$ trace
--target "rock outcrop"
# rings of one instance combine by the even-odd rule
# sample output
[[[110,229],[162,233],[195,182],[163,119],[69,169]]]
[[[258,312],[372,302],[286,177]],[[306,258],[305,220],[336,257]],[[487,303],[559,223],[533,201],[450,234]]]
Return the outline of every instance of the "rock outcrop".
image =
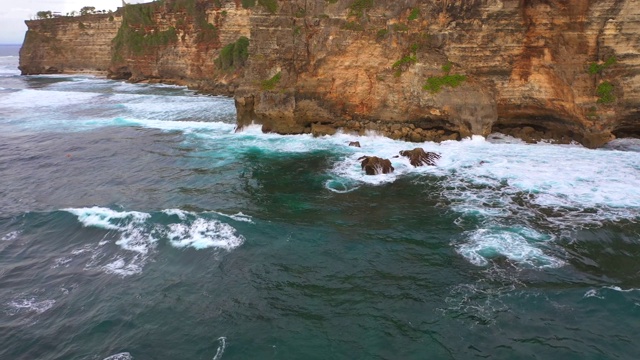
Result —
[[[395,170],[390,161],[391,160],[381,158],[374,156],[364,156],[358,159],[361,161],[361,167],[367,175],[375,175],[392,173]]]
[[[589,147],[597,147],[616,137],[640,135],[640,0],[469,0],[463,1],[417,0],[382,1],[378,0],[169,0],[143,5],[129,5],[117,11],[112,21],[103,14],[72,18],[26,21],[29,28],[21,56],[21,68],[24,74],[108,69],[112,77],[180,83],[219,94],[235,95],[239,127],[253,122],[263,124],[263,130],[287,134],[299,133],[332,134],[336,129],[363,134],[371,130],[392,138],[418,142],[452,140],[499,131],[533,141],[549,139],[564,143],[576,140]],[[248,49],[237,45],[242,37],[247,39]]]
[[[424,166],[436,166],[436,161],[440,159],[440,154],[431,152],[427,152],[422,148],[415,148],[412,150],[408,150],[400,151],[400,156],[406,157],[410,160],[410,164],[415,167]]]

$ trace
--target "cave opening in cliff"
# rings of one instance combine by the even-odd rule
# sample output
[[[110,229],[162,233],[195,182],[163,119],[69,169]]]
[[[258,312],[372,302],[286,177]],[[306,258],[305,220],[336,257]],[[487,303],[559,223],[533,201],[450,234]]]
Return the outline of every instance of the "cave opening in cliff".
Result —
[[[576,139],[577,134],[574,128],[561,119],[551,118],[528,118],[519,120],[511,119],[505,119],[492,125],[491,133],[500,133],[520,139],[530,143],[539,141],[545,139],[563,143],[568,143]]]
[[[612,134],[616,136],[616,138],[636,138],[640,139],[640,127],[638,126],[634,126],[628,125],[630,126],[626,126],[620,127],[612,131]]]

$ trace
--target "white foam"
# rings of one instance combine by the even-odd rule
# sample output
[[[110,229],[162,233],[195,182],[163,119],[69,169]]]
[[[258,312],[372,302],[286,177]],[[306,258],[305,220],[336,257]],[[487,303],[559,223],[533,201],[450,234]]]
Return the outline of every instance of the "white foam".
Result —
[[[457,245],[457,252],[473,264],[479,266],[486,266],[491,259],[501,256],[520,264],[535,267],[559,267],[564,265],[563,261],[552,256],[546,254],[534,244],[537,242],[542,242],[551,240],[552,236],[546,236],[531,229],[523,228],[496,228],[492,229],[478,229],[467,234],[465,243]]]
[[[589,289],[583,296],[583,298],[590,298],[592,297],[600,299],[604,299],[604,297],[599,295],[599,292],[595,289]]]
[[[115,274],[124,277],[134,275],[142,272],[142,265],[144,265],[144,261],[139,261],[140,256],[134,256],[134,258],[128,261],[123,258],[117,258],[113,261],[101,267],[108,273]]]
[[[145,264],[150,253],[155,249],[158,239],[154,237],[154,230],[145,223],[150,219],[151,215],[147,213],[132,211],[117,211],[107,208],[97,207],[89,208],[70,208],[64,210],[77,216],[79,221],[86,227],[95,227],[118,232],[120,237],[114,243],[128,253],[111,257],[106,264],[100,265],[102,259],[95,251],[88,268],[97,267],[108,273],[116,274],[124,277],[140,273]],[[86,249],[81,249],[83,253]],[[97,246],[105,245],[102,243]]]
[[[62,258],[57,258],[54,262],[54,264],[50,267],[53,269],[60,267],[69,267],[69,264],[72,260],[72,258],[68,257],[60,257]]]
[[[85,105],[94,102],[98,94],[86,92],[54,91],[48,91],[29,89],[24,89],[19,91],[9,93],[0,97],[0,107],[7,109],[13,109],[17,111],[23,110],[28,111],[33,111],[34,104],[38,104],[38,111],[49,109],[53,110],[62,107],[66,108],[69,107]]]
[[[104,255],[104,250],[83,248],[74,250],[73,255],[81,254],[87,251],[92,251],[91,261],[87,264],[86,269],[98,268],[108,273],[115,274],[123,277],[141,273],[150,255],[155,251],[159,240],[168,239],[171,245],[178,248],[191,247],[198,249],[213,248],[224,249],[229,251],[238,247],[244,242],[244,237],[236,233],[236,229],[229,225],[213,219],[208,219],[199,214],[178,209],[165,209],[160,213],[170,217],[177,216],[178,222],[174,218],[164,222],[155,221],[152,214],[134,211],[118,211],[102,207],[70,208],[64,210],[77,216],[79,221],[86,227],[96,227],[119,233],[119,237],[114,243],[126,252],[110,256]],[[245,214],[240,213],[233,215],[224,215],[237,221],[252,222],[251,218]],[[109,242],[104,240],[99,243],[98,248],[105,245]]]
[[[56,301],[54,300],[46,300],[38,301],[34,298],[22,298],[24,299],[19,299],[9,302],[8,305],[13,308],[12,315],[18,312],[24,311],[33,313],[40,314],[52,308]]]
[[[123,352],[121,353],[115,354],[107,357],[102,360],[132,360],[134,359],[132,355],[128,352]]]
[[[217,339],[220,343],[219,347],[218,347],[215,356],[214,354],[213,360],[219,360],[221,359],[226,347],[226,337],[221,337]]]
[[[13,231],[6,234],[1,238],[0,239],[2,241],[11,241],[15,240],[19,237],[20,233],[20,231]]]
[[[640,291],[640,289],[636,288],[623,289],[617,286],[605,286],[604,288],[620,292],[629,292]]]
[[[167,209],[162,211],[164,213],[171,216],[171,215],[175,215],[176,216],[181,220],[186,220],[188,215],[194,215],[194,213],[189,212],[178,209]]]
[[[167,235],[172,245],[176,247],[192,247],[196,249],[215,248],[219,248],[231,250],[241,245],[244,241],[244,237],[236,234],[236,230],[229,225],[215,220],[206,220],[202,218],[198,218],[190,224],[181,223],[169,225],[169,230]]]
[[[128,219],[138,223],[143,222],[150,217],[150,214],[132,211],[133,212],[120,212],[107,208],[94,206],[90,208],[68,208],[63,210],[71,213],[77,216],[80,222],[87,226],[97,227],[110,230],[126,230],[127,227],[119,224],[123,220]]]
[[[241,222],[254,223],[252,217],[241,212],[235,213],[237,214],[229,215],[224,213],[218,212],[213,212],[218,215],[222,216],[233,219],[233,220]]]

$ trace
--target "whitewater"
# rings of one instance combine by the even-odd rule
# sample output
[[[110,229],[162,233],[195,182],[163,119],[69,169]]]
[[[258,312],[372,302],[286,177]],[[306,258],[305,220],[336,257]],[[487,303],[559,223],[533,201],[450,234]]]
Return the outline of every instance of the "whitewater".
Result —
[[[19,76],[16,56],[0,57],[0,256],[0,318],[3,322],[1,358],[145,359],[150,358],[468,358],[475,356],[502,358],[633,358],[640,349],[632,338],[640,329],[640,265],[640,139],[619,139],[594,151],[578,145],[530,144],[498,133],[455,141],[415,143],[392,140],[373,133],[324,136],[263,134],[259,124],[236,130],[234,99],[202,95],[178,86],[123,83],[91,76]],[[395,169],[393,174],[366,176],[358,159],[367,154],[390,159]],[[435,166],[413,167],[399,152],[417,147],[442,155]],[[357,140],[361,148],[347,146]]]

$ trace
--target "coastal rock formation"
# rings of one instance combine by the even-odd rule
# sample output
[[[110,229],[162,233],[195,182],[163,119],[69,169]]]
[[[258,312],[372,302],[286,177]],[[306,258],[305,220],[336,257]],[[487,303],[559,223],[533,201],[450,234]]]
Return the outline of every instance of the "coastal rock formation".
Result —
[[[21,56],[21,70],[26,74],[108,69],[111,76],[136,81],[159,81],[183,84],[213,93],[235,95],[239,127],[258,122],[264,130],[283,134],[310,133],[317,135],[332,134],[336,129],[361,134],[371,131],[393,138],[417,142],[454,140],[473,135],[500,132],[533,141],[548,139],[563,143],[575,141],[594,148],[618,136],[640,137],[640,0],[577,0],[555,1],[531,0],[480,0],[458,1],[426,0],[288,0],[167,0],[143,5],[128,5],[116,12],[112,22],[102,14],[71,18],[26,21],[29,28]]]
[[[401,156],[409,158],[411,165],[415,167],[424,166],[435,166],[437,160],[441,158],[440,154],[431,152],[427,152],[422,148],[415,148],[412,150],[408,150],[400,151]]]
[[[349,141],[349,146],[353,147],[357,147],[359,148],[361,147],[361,143],[360,145],[359,141],[351,141],[350,143]]]
[[[41,20],[26,21],[28,28],[23,45],[20,51],[20,69],[23,75],[84,72],[106,74],[111,64],[111,43],[121,25],[121,17],[110,14],[97,14],[75,17],[64,17]]]
[[[363,156],[357,160],[361,160],[361,167],[367,175],[372,175],[387,174],[392,172],[395,170],[391,164],[390,160],[381,158],[374,156]]]

